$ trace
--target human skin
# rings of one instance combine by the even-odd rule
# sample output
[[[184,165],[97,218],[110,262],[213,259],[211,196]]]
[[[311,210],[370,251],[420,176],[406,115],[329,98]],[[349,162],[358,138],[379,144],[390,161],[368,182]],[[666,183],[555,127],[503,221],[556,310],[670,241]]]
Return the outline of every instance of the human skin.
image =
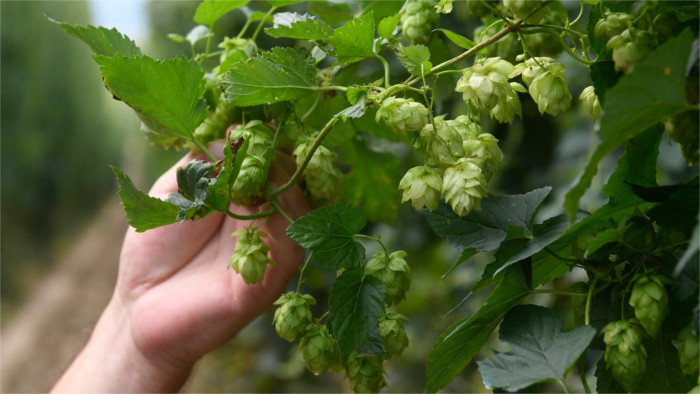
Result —
[[[284,234],[289,223],[277,212],[259,229],[268,235],[263,240],[270,248],[269,256],[277,265],[268,267],[264,280],[256,285],[246,285],[241,276],[227,266],[237,241],[230,236],[234,231],[245,228],[250,222],[236,220],[217,212],[199,220],[173,224],[141,233],[128,229],[121,252],[118,278],[113,296],[98,322],[86,346],[53,388],[53,392],[145,392],[176,391],[184,384],[195,362],[204,355],[222,345],[258,316],[268,310],[283,291],[302,263],[305,251]],[[189,153],[156,181],[148,195],[163,199],[177,191],[176,170],[192,159],[204,160]],[[294,220],[308,212],[310,207],[302,191],[295,185],[279,197],[279,204]],[[284,183],[295,169],[294,159],[278,153],[272,164],[271,184],[273,188]],[[258,207],[241,207],[231,205],[231,211],[241,216],[258,213]],[[218,157],[222,157],[223,143],[211,143],[209,148]]]

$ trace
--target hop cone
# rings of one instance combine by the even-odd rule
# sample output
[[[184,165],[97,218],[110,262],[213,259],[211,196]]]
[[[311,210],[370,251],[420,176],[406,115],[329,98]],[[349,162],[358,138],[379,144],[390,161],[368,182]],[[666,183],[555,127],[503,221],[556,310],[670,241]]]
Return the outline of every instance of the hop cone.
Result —
[[[503,5],[514,14],[517,18],[522,19],[527,21],[527,23],[536,24],[546,16],[549,15],[549,11],[547,7],[541,7],[545,4],[545,0],[503,0]]]
[[[634,309],[635,315],[645,329],[652,337],[656,337],[667,313],[668,297],[664,284],[669,280],[660,275],[640,277],[634,284],[630,298],[629,303]]]
[[[410,0],[405,7],[404,13],[401,18],[402,30],[404,38],[411,44],[424,44],[428,42],[432,31],[437,25],[439,21],[439,17],[434,8],[436,2],[429,0]]]
[[[645,348],[642,343],[642,332],[637,326],[627,321],[618,321],[610,323],[603,328],[604,338],[606,349],[604,358],[607,366],[611,371],[613,375],[624,388],[631,390],[646,370],[646,366],[647,353]]]
[[[421,130],[428,122],[429,116],[427,108],[423,105],[412,100],[393,97],[389,97],[382,102],[381,106],[376,114],[376,120],[378,123],[381,119],[390,129],[403,136],[407,136],[409,133]]]
[[[514,90],[508,81],[508,76],[514,68],[512,64],[505,60],[496,57],[483,60],[479,60],[471,67],[467,68],[462,71],[463,75],[458,81],[455,90],[463,93],[463,97],[464,101],[471,102],[478,107],[482,108],[491,109],[500,103],[505,102],[508,92]]]
[[[244,138],[249,140],[248,150],[244,159],[242,162],[239,174],[231,188],[230,192],[232,201],[237,204],[250,206],[254,205],[256,197],[259,195],[266,182],[269,169],[270,151],[272,149],[273,133],[258,120],[253,120],[244,125],[239,125],[231,131],[230,139]]]
[[[487,196],[487,181],[480,166],[480,161],[473,159],[460,159],[455,166],[448,168],[445,172],[443,179],[443,191],[446,201],[450,203],[454,212],[461,216],[467,215],[473,208],[480,209],[481,199]]]
[[[246,230],[238,230],[231,235],[239,237],[234,250],[234,253],[230,260],[229,266],[241,275],[246,284],[252,284],[260,282],[263,280],[268,263],[274,265],[274,262],[266,255],[270,248],[260,239],[266,234],[260,231],[250,232]]]
[[[488,181],[498,167],[503,157],[503,154],[498,145],[498,140],[492,135],[488,133],[482,133],[475,138],[464,140],[463,145],[465,153],[465,157],[479,160],[485,178]]]
[[[700,112],[696,110],[689,111],[684,111],[669,118],[664,122],[666,133],[679,144],[687,144],[692,143],[700,139],[700,130],[699,126]]]
[[[381,316],[379,320],[379,327],[385,349],[389,353],[395,355],[400,355],[408,345],[408,340],[402,320],[407,319],[403,315],[393,312],[387,312],[386,314]]]
[[[679,334],[678,340],[679,342],[678,350],[681,368],[684,374],[694,376],[698,376],[700,355],[700,345],[698,335],[693,333],[691,325],[687,325]]]
[[[554,59],[547,57],[536,57],[534,58],[530,58],[525,61],[514,66],[513,70],[509,73],[509,78],[513,78],[521,74],[523,81],[529,87],[535,78],[546,71],[548,66],[554,62]]]
[[[316,375],[324,373],[332,369],[336,369],[339,364],[339,348],[337,343],[332,337],[325,325],[314,325],[307,330],[300,343],[300,350],[303,359],[308,369]]]
[[[381,388],[386,386],[386,382],[384,376],[383,359],[381,355],[368,356],[356,353],[352,353],[348,358],[346,365],[346,375],[349,380],[350,385],[355,393],[378,393]]]
[[[626,73],[633,71],[634,65],[645,59],[648,54],[652,51],[655,46],[655,37],[649,32],[633,28],[629,28],[620,34],[613,37],[609,40],[606,46],[608,49],[612,49],[612,55],[616,70],[620,70]]]
[[[536,76],[532,81],[529,87],[530,94],[538,106],[540,113],[544,114],[545,112],[551,115],[555,116],[569,108],[571,103],[572,98],[564,72],[566,67],[558,63],[554,63],[545,67],[545,71]]]
[[[396,251],[387,258],[386,253],[382,252],[377,253],[366,265],[366,271],[382,280],[386,287],[386,297],[385,301],[387,305],[394,305],[405,299],[405,292],[409,289],[411,281],[411,272],[410,268],[404,259],[406,252],[402,251]]]
[[[340,192],[340,181],[342,178],[342,174],[337,168],[337,157],[335,153],[320,144],[315,151],[304,171],[304,176],[307,188],[314,202],[321,204],[331,203],[338,200]],[[295,149],[293,153],[296,158],[297,164],[299,167],[311,148],[314,140],[306,140],[298,145]]]
[[[585,112],[595,120],[599,116],[602,109],[598,98],[596,94],[593,86],[588,86],[580,93],[579,99],[583,108]]]
[[[434,124],[426,124],[420,132],[420,145],[426,152],[428,164],[438,166],[444,169],[454,164],[460,157],[464,156],[464,150],[462,144],[463,137],[454,122],[444,120],[444,116],[439,116],[434,118]]]
[[[603,18],[599,19],[594,28],[594,35],[600,38],[607,43],[612,37],[622,34],[631,24],[631,19],[630,14],[613,12],[606,10]]]
[[[309,305],[313,305],[317,302],[311,295],[294,292],[289,292],[282,295],[275,303],[275,305],[280,305],[275,312],[273,320],[276,329],[279,336],[291,342],[303,335],[308,325],[312,323],[312,316]]]
[[[427,208],[431,211],[437,207],[441,196],[442,182],[442,170],[425,166],[420,166],[409,169],[399,183],[399,189],[403,190],[403,195],[402,202],[411,201],[412,206],[417,210]]]

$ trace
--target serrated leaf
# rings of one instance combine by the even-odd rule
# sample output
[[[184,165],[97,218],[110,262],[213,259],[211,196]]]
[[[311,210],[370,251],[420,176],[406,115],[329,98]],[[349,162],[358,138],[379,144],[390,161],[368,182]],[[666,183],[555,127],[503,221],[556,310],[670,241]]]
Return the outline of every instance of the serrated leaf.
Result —
[[[531,235],[531,228],[538,209],[551,190],[551,187],[545,187],[522,195],[515,195],[493,196],[482,201],[481,211],[474,210],[464,217],[457,216],[443,200],[435,211],[425,213],[431,226],[439,236],[452,246],[460,250],[472,247],[480,251],[488,251],[495,250],[506,237],[509,227],[520,227],[529,235]]]
[[[508,312],[504,318],[499,331],[500,340],[509,344],[512,350],[505,353],[499,353],[485,360],[477,361],[486,388],[502,388],[512,392],[542,381],[554,380],[563,382],[569,370],[588,346],[596,334],[596,330],[590,326],[580,326],[568,332],[562,332],[562,321],[556,313],[550,309],[534,305],[519,305]]]
[[[129,177],[115,167],[110,166],[116,177],[119,187],[118,193],[124,207],[130,225],[138,232],[143,232],[147,230],[171,224],[176,223],[179,209],[175,205],[157,198],[151,197],[137,189]]]
[[[330,315],[329,319],[333,328],[333,335],[339,344],[341,355],[343,359],[356,349],[365,343],[373,332],[378,329],[378,319],[384,311],[385,291],[385,285],[381,280],[371,275],[365,275],[364,268],[358,267],[344,272],[333,284],[329,296],[329,309]]]
[[[468,248],[463,250],[462,250],[461,254],[457,261],[442,275],[443,280],[449,273],[453,271],[463,263],[473,256],[479,252],[474,248]]]
[[[355,13],[351,6],[348,2],[316,1],[308,2],[307,8],[309,12],[318,17],[331,24],[338,25],[342,24],[355,17]]]
[[[81,40],[87,44],[94,54],[112,57],[117,54],[121,54],[127,57],[141,56],[140,50],[133,41],[125,35],[122,35],[116,28],[108,29],[101,27],[95,27],[90,25],[84,27],[61,22],[48,18],[52,22],[57,24],[72,36]]]
[[[402,13],[400,12],[390,16],[381,19],[377,27],[377,32],[379,36],[387,39],[391,39],[394,35],[394,31],[399,23]]]
[[[197,8],[193,18],[196,23],[211,26],[224,15],[229,12],[249,4],[249,0],[204,0]]]
[[[448,39],[458,46],[464,49],[470,49],[475,46],[477,46],[475,42],[465,37],[446,29],[441,29],[435,29],[442,32],[443,32]]]
[[[329,24],[322,20],[316,19],[308,14],[301,14],[288,12],[274,14],[273,27],[265,28],[265,32],[272,37],[282,37],[306,40],[323,40],[333,34],[333,30]]]
[[[238,106],[249,106],[297,99],[307,94],[315,88],[315,81],[316,71],[315,60],[303,49],[276,47],[244,62],[235,63],[223,76],[221,84],[228,101],[232,104]]]
[[[359,118],[363,116],[365,112],[365,97],[361,96],[353,105],[334,115],[336,117],[340,117],[344,121],[348,119],[355,118]]]
[[[374,37],[375,25],[373,13],[371,12],[358,18],[353,19],[338,29],[335,30],[331,36],[327,38],[327,42],[334,48],[334,53],[339,62],[345,62],[349,63],[375,56],[373,49],[374,45]]]
[[[358,206],[364,211],[371,220],[386,221],[394,221],[398,206],[398,184],[400,173],[400,162],[393,154],[384,152],[376,152],[368,147],[366,141],[355,139],[341,147],[343,155],[343,162],[353,167],[342,183],[342,192],[343,200]]]
[[[385,354],[386,353],[380,331],[378,326],[374,331],[371,332],[367,340],[355,350],[356,353],[367,355]]]
[[[206,107],[202,99],[205,89],[204,72],[197,62],[181,57],[158,61],[145,56],[128,58],[118,54],[113,58],[97,55],[93,56],[100,66],[105,84],[115,97],[123,101],[138,112],[155,121],[169,131],[192,141],[194,129],[207,117]]]
[[[597,147],[576,184],[566,195],[565,208],[572,222],[578,207],[578,202],[590,185],[591,181],[597,172],[597,167],[601,160],[621,144],[669,116],[690,107],[685,98],[685,69],[693,42],[693,34],[688,29],[678,36],[669,40],[650,54],[645,62],[636,65],[634,71],[622,77],[616,85],[606,93],[599,133],[603,142]]]
[[[167,201],[179,207],[178,220],[182,221],[193,218],[194,214],[203,214],[202,210],[208,197],[210,185],[216,181],[209,178],[214,168],[214,164],[200,161],[193,161],[182,167],[177,170],[177,179],[179,192],[171,194]]]
[[[450,383],[464,368],[481,348],[507,312],[530,292],[522,267],[518,265],[514,265],[506,271],[503,279],[479,310],[471,316],[459,321],[443,332],[431,351],[426,369],[427,392],[433,393]]]
[[[359,209],[344,203],[338,203],[317,209],[297,220],[288,227],[286,231],[288,236],[296,241],[299,245],[312,251],[316,262],[324,266],[333,269],[348,268],[360,265],[365,253],[364,247],[359,243],[355,241],[354,236],[365,226],[366,220],[363,213]]]
[[[432,64],[430,61],[430,51],[425,45],[412,45],[411,46],[401,47],[397,53],[397,58],[412,75],[420,76],[428,74],[432,68]]]

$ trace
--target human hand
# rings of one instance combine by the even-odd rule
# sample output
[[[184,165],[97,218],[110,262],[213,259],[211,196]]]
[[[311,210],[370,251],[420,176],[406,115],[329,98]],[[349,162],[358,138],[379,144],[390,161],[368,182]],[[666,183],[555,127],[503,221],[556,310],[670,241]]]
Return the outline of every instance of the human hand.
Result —
[[[263,239],[270,248],[269,256],[277,265],[268,267],[263,282],[253,285],[246,285],[241,276],[227,266],[234,250],[236,239],[230,237],[234,231],[245,228],[250,222],[234,220],[218,212],[193,222],[178,223],[140,233],[131,228],[127,231],[121,254],[118,280],[113,298],[99,322],[89,344],[54,389],[58,391],[86,389],[90,391],[142,391],[175,390],[183,383],[195,361],[208,352],[223,344],[254,319],[272,306],[302,263],[305,251],[285,235],[289,223],[277,212],[259,229],[269,235]],[[279,205],[295,220],[311,209],[299,186],[294,186],[280,196]],[[149,194],[162,199],[177,191],[176,170],[191,160],[202,159],[188,154],[157,181]],[[280,153],[273,162],[270,178],[273,187],[279,186],[289,179],[295,167],[293,159]],[[107,371],[88,373],[84,376],[93,378],[89,386],[76,386],[69,383],[80,383],[79,376],[99,366],[114,367],[104,379],[96,379]],[[258,208],[232,206],[231,211],[240,215],[250,215],[258,212]],[[99,361],[106,349],[117,355],[116,360],[110,357]],[[210,150],[222,153],[223,144],[219,143]],[[131,381],[125,382],[121,377],[129,375]],[[258,219],[257,224],[266,219]]]

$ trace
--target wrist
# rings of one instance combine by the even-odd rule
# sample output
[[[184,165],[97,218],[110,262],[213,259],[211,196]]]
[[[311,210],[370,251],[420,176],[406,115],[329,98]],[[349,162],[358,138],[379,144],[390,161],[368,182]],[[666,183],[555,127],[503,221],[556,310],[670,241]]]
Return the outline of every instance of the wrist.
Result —
[[[129,311],[116,295],[110,302],[100,318],[87,345],[52,390],[58,392],[175,392],[182,386],[188,377],[192,364],[178,360],[169,360],[167,355],[144,355],[136,345],[133,339],[129,318]]]

